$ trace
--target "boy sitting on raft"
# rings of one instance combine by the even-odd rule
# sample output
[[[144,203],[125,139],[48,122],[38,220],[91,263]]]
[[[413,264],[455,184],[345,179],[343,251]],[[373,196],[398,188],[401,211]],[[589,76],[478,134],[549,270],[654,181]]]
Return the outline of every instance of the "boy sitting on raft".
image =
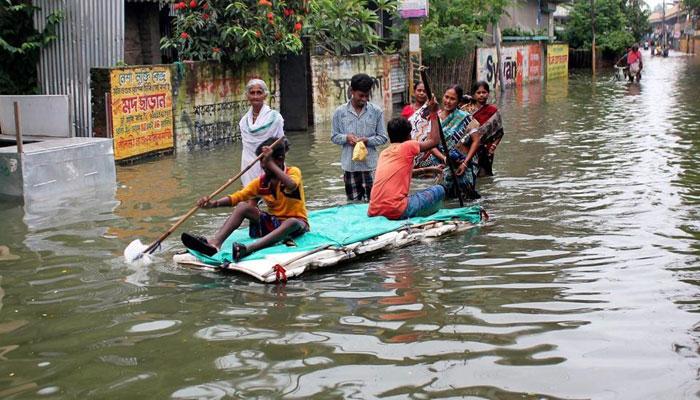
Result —
[[[431,215],[440,209],[445,196],[445,189],[440,185],[436,185],[409,196],[410,185],[413,171],[413,160],[416,155],[428,151],[437,146],[440,141],[437,112],[438,106],[433,96],[427,107],[430,112],[431,130],[427,140],[420,142],[411,139],[411,124],[404,117],[394,118],[386,125],[391,145],[382,151],[379,157],[368,210],[368,216],[383,216],[395,220]]]
[[[286,138],[273,149],[269,147],[276,139],[270,137],[256,148],[256,155],[264,154],[260,162],[264,173],[249,183],[246,187],[226,197],[213,201],[207,195],[198,200],[197,205],[202,208],[208,208],[228,206],[236,206],[233,212],[211,240],[184,232],[181,237],[183,244],[188,248],[209,256],[216,254],[227,237],[240,226],[246,218],[249,222],[249,236],[258,240],[247,246],[240,243],[233,243],[232,254],[234,263],[256,251],[286,239],[299,236],[309,230],[301,170],[296,167],[285,167],[285,155],[289,148]],[[262,211],[246,200],[261,196],[266,203],[269,213]]]

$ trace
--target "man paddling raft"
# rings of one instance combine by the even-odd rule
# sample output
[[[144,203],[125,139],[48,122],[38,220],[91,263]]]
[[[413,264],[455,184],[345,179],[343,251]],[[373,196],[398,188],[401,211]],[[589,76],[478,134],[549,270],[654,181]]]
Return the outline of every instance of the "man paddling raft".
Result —
[[[289,146],[286,139],[273,149],[269,147],[275,142],[276,138],[269,138],[256,148],[256,155],[265,154],[260,162],[263,174],[253,180],[241,190],[230,195],[213,201],[207,196],[200,198],[197,203],[200,208],[235,206],[234,210],[223,225],[210,240],[205,237],[184,233],[181,237],[183,243],[187,248],[211,257],[219,252],[225,239],[247,219],[249,223],[249,237],[259,239],[247,246],[240,243],[232,243],[232,257],[235,262],[256,251],[273,245],[286,239],[299,236],[309,230],[308,215],[305,203],[305,197],[301,172],[299,168],[285,165],[285,159]],[[267,205],[268,213],[263,211],[246,201],[260,196]]]

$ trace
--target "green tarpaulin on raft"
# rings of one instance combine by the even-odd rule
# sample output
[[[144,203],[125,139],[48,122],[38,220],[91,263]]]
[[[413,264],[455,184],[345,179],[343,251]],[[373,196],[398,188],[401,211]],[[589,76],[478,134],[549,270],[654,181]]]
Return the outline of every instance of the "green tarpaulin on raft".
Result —
[[[461,220],[477,224],[481,221],[480,206],[450,209],[443,209],[428,217],[418,217],[407,220],[390,220],[384,217],[367,217],[368,204],[354,204],[309,212],[310,231],[294,239],[296,246],[291,247],[281,244],[262,249],[244,258],[244,260],[260,259],[270,254],[309,251],[325,245],[333,245],[342,246],[369,239],[399,229],[404,226],[426,223],[432,221]],[[228,237],[222,246],[222,250],[211,258],[193,251],[189,251],[207,264],[218,265],[228,262],[232,262],[232,243],[237,242],[246,245],[255,241],[248,236],[248,230],[247,226],[235,231]]]

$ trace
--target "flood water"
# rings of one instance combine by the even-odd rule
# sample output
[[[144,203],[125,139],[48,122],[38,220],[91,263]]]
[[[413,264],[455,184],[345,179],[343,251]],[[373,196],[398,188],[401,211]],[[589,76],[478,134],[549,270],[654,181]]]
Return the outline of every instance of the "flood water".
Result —
[[[192,206],[194,198],[212,191],[238,170],[241,149],[237,145],[118,168],[117,192],[24,205],[0,203],[0,241],[20,259],[0,261],[0,398],[203,399],[236,398],[454,398],[677,399],[698,397],[700,317],[700,159],[700,57],[649,58],[647,52],[641,85],[612,81],[612,71],[602,71],[593,84],[588,71],[574,72],[568,79],[506,92],[499,101],[507,132],[496,158],[494,178],[480,181],[481,203],[493,218],[485,226],[301,277],[283,285],[264,285],[243,276],[197,272],[174,265],[170,258],[180,247],[177,233],[165,242],[160,258],[151,266],[130,266],[120,256],[131,240],[152,241]],[[330,144],[328,131],[318,128],[316,133],[293,133],[289,163],[302,167],[309,209],[345,204],[337,147]],[[206,234],[216,229],[226,217],[225,208],[196,213],[182,229]]]

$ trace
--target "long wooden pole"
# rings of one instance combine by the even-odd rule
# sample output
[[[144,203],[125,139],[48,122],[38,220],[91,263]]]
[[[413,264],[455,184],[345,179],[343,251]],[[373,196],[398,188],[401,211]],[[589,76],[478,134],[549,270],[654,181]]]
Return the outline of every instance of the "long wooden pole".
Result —
[[[17,153],[18,153],[21,161],[23,155],[23,145],[21,129],[21,116],[19,104],[16,100],[13,104],[14,110],[15,128]]]
[[[457,176],[455,172],[454,162],[449,155],[449,152],[441,123],[438,117],[438,119],[432,122],[438,124],[439,132],[440,137],[442,146],[446,153],[446,162],[449,168],[452,175],[453,182],[454,188],[459,199],[460,207],[464,207],[464,204],[461,193],[461,190],[457,181]],[[432,99],[432,93],[430,88],[429,81],[427,74],[425,70],[421,70],[421,80],[425,88],[428,99]]]

